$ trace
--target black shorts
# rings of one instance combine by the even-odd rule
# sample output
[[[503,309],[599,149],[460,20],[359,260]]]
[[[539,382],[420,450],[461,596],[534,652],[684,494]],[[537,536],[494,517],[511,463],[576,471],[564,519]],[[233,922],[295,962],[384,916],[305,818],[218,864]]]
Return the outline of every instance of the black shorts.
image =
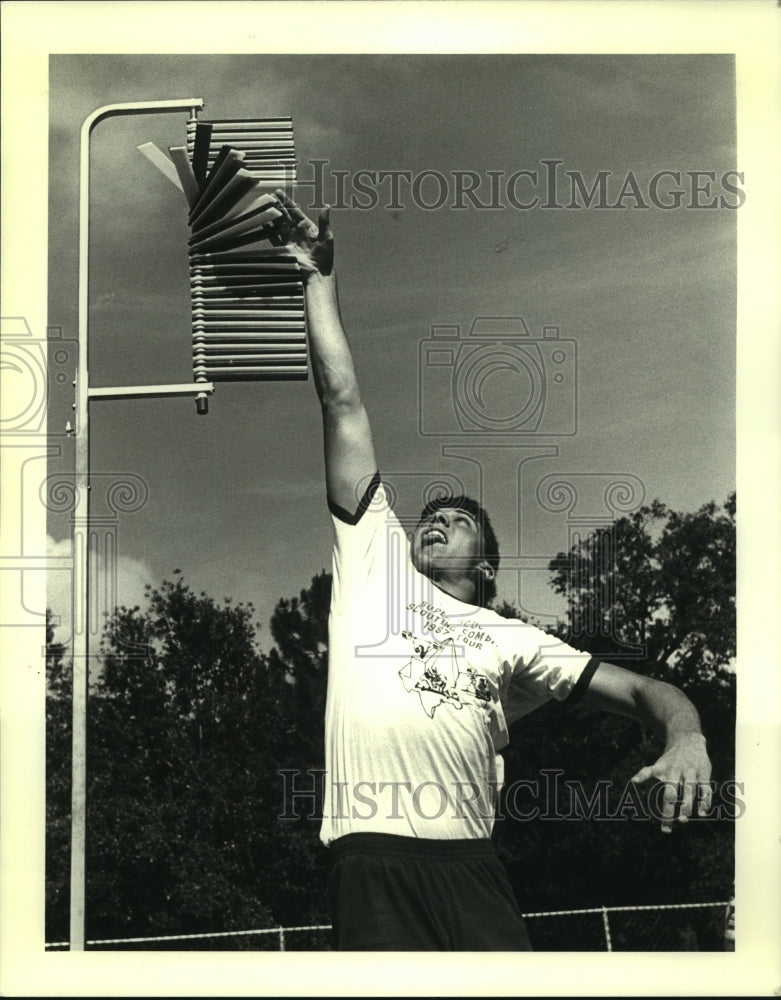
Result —
[[[336,839],[329,848],[335,857],[329,886],[335,950],[418,951],[518,951],[531,950],[526,928],[503,866],[491,840],[432,840],[361,832]]]

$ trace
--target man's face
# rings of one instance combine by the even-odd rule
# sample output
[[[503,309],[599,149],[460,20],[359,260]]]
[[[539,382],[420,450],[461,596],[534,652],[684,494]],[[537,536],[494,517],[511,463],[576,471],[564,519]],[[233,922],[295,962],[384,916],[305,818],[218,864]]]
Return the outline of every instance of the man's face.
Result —
[[[431,512],[416,528],[412,541],[412,560],[418,571],[432,578],[444,573],[451,575],[470,573],[480,560],[482,553],[481,529],[472,515],[458,508],[445,508]]]

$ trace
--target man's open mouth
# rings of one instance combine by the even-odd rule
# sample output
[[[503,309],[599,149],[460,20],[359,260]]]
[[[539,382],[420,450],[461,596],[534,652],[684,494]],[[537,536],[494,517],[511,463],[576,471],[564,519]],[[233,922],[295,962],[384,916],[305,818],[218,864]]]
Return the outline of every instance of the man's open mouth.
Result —
[[[443,531],[439,529],[431,529],[425,533],[422,540],[424,545],[430,545],[439,542],[443,544],[447,544],[447,538]]]

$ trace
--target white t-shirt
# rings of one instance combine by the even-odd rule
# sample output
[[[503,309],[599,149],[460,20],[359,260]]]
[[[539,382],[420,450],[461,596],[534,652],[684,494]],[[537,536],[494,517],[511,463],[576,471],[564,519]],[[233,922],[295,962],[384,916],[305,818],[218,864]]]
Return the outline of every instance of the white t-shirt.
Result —
[[[332,598],[329,625],[329,667],[325,730],[326,780],[321,840],[326,844],[348,833],[371,832],[437,839],[486,838],[493,829],[496,795],[502,781],[500,749],[508,743],[508,725],[552,699],[568,698],[591,658],[533,626],[504,618],[488,609],[467,605],[442,591],[412,566],[408,539],[379,484],[367,508],[356,519],[332,509],[335,537]]]

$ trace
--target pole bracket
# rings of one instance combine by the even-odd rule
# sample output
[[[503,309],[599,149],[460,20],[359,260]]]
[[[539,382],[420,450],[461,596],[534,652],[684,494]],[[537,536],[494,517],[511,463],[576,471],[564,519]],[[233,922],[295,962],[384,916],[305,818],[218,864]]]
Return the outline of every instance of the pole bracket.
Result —
[[[169,384],[138,386],[92,387],[88,389],[88,399],[127,399],[157,397],[197,396],[204,394],[213,395],[215,385],[211,382],[200,382],[189,384]]]

